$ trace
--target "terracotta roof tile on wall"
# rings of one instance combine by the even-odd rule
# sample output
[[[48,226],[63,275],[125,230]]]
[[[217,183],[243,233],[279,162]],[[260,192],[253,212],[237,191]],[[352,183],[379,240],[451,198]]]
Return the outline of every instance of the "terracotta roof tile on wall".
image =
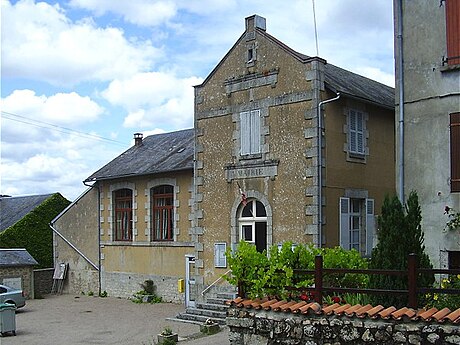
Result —
[[[309,303],[304,301],[299,302],[295,301],[287,301],[285,300],[279,301],[275,299],[257,300],[245,299],[239,297],[226,303],[234,307],[250,309],[250,308],[263,309],[276,312],[309,314],[328,315],[335,315],[344,317],[373,318],[400,320],[404,322],[420,320],[426,322],[451,323],[460,325],[460,308],[453,311],[447,308],[440,310],[433,308],[426,310],[424,309],[416,310],[406,307],[398,309],[393,306],[386,308],[380,305],[374,307],[369,304],[364,306],[347,304],[341,305],[337,303],[321,307],[318,303],[314,302]]]

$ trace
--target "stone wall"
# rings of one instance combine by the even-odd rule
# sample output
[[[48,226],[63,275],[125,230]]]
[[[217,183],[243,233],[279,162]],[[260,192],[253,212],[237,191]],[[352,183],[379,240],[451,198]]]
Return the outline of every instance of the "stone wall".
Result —
[[[52,293],[51,292],[53,284],[53,278],[54,268],[48,268],[46,269],[38,269],[33,271],[34,281],[34,288],[35,298],[39,298],[46,294]]]
[[[185,303],[185,293],[178,293],[178,281],[177,277],[163,276],[131,273],[111,272],[104,272],[103,270],[101,278],[101,291],[107,291],[108,296],[130,298],[135,293],[142,290],[141,284],[150,279],[153,281],[156,288],[156,295],[162,297],[163,301],[177,303]]]
[[[34,298],[34,294],[33,267],[31,266],[13,266],[9,267],[4,267],[0,268],[0,283],[2,284],[9,285],[8,280],[20,279],[21,284],[21,288],[23,291],[26,298]],[[15,287],[19,288],[19,286],[10,286]]]
[[[231,330],[229,336],[231,345],[241,345],[246,344],[257,345],[261,344],[318,345],[329,345],[352,344],[356,345],[375,344],[460,344],[460,326],[456,325],[413,321],[351,318],[346,316],[302,315],[281,312],[277,313],[273,312],[248,310],[234,308],[230,308],[227,315],[227,324]]]

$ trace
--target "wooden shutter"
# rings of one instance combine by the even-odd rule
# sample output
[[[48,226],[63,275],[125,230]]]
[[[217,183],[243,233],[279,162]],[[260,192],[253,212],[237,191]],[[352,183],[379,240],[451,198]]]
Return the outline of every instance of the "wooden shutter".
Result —
[[[364,155],[364,115],[362,112],[356,112],[356,136],[357,142],[356,144],[357,152]]]
[[[221,267],[225,268],[227,266],[225,253],[226,251],[226,243],[215,243],[214,246],[214,261],[215,267]]]
[[[255,154],[260,152],[260,110],[254,110],[256,111],[251,111],[251,116],[250,114],[251,121],[251,131],[250,135],[251,145],[251,154]]]
[[[240,142],[241,150],[241,155],[245,155],[250,154],[250,144],[251,132],[250,127],[251,129],[251,123],[250,112],[244,112],[240,114],[240,132],[241,138]]]
[[[451,65],[460,64],[460,0],[446,0],[446,32],[447,50],[448,64]]]
[[[451,192],[460,192],[460,112],[456,113],[450,113],[450,151],[451,157],[450,161],[451,167]]]
[[[339,205],[339,220],[340,234],[339,232],[340,238],[340,245],[343,249],[350,250],[350,243],[349,220],[349,215],[350,205],[349,207],[350,199],[348,198],[340,198]]]
[[[373,246],[374,242],[375,226],[374,203],[374,199],[366,199],[366,256],[370,256],[372,253]]]
[[[349,113],[349,126],[348,130],[349,134],[349,151],[352,152],[356,152],[357,149],[356,144],[357,140],[356,121],[356,113],[354,110],[350,110]]]

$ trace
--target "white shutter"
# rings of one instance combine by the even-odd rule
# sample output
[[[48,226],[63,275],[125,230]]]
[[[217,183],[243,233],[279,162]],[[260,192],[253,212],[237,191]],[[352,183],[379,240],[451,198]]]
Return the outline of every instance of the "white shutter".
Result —
[[[227,267],[225,252],[226,252],[226,243],[215,243],[214,246],[214,261],[215,267],[223,267],[223,268]]]
[[[246,155],[251,153],[250,141],[251,135],[251,121],[250,112],[241,112],[240,115],[240,154],[242,155]]]
[[[374,200],[372,199],[366,199],[366,255],[369,256],[372,254],[372,250],[374,245],[375,221],[374,206]]]
[[[350,206],[349,208],[350,198],[340,198],[339,205],[339,218],[340,234],[339,232],[340,238],[340,245],[343,249],[350,250],[350,243],[349,220],[349,216]]]
[[[364,154],[364,116],[362,112],[356,112],[356,141],[357,139],[356,145],[356,149],[357,153]]]
[[[256,111],[251,111],[250,119],[251,123],[250,127],[251,127],[250,139],[251,143],[250,148],[251,146],[250,152],[251,154],[255,154],[260,152],[260,110],[254,110]]]
[[[348,130],[349,140],[349,151],[352,152],[356,152],[356,143],[357,139],[356,126],[356,113],[354,110],[350,110],[349,113],[349,126]]]

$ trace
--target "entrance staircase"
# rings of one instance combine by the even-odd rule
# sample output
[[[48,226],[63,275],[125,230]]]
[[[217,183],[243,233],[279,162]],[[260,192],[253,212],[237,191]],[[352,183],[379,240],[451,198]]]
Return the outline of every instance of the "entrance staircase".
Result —
[[[185,312],[180,313],[173,318],[167,319],[177,321],[201,324],[208,320],[215,322],[221,325],[226,325],[226,312],[229,307],[225,302],[236,298],[236,293],[218,293],[216,297],[212,298],[207,298],[205,303],[196,302],[195,307],[190,307],[186,308]]]

